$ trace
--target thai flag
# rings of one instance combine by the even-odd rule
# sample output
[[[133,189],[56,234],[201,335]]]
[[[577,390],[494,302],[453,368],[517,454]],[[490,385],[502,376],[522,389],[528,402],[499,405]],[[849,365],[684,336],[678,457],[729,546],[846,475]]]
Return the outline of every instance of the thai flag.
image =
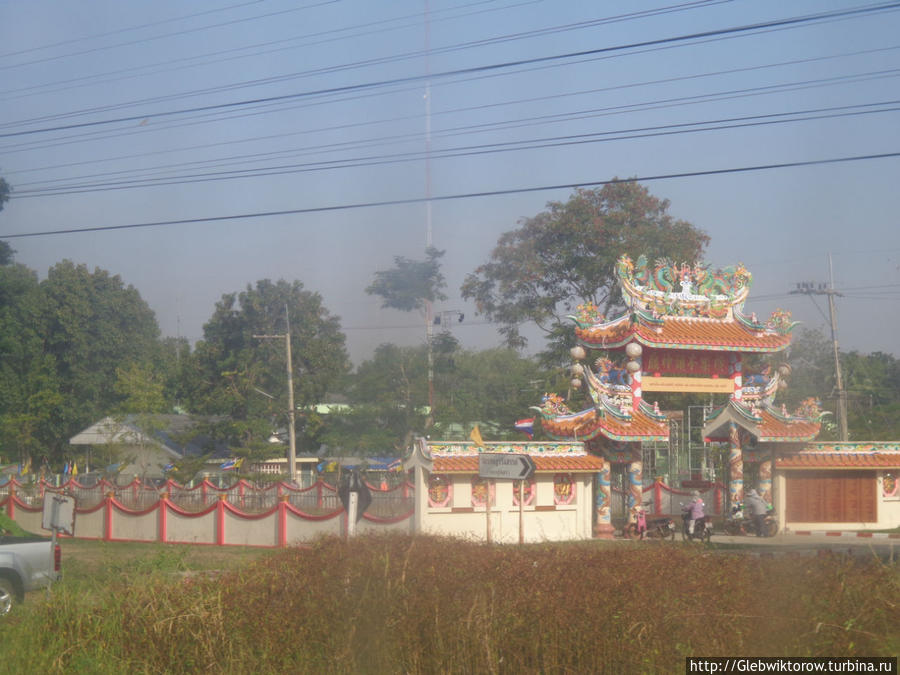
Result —
[[[523,419],[516,421],[514,426],[516,430],[520,431],[528,435],[529,439],[533,438],[533,432],[534,418],[529,418],[527,419]]]
[[[237,464],[235,459],[231,459],[222,463],[219,468],[222,470],[231,470],[235,469]]]

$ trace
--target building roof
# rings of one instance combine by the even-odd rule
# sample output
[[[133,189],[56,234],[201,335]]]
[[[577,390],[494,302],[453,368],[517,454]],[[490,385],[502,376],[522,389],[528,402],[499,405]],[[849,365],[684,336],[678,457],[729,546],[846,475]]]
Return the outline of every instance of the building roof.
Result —
[[[213,440],[208,436],[195,430],[202,421],[214,421],[221,418],[200,418],[189,415],[171,414],[155,414],[148,417],[156,428],[152,431],[143,431],[137,415],[127,415],[121,418],[107,417],[91,425],[69,439],[70,445],[138,445],[147,444],[156,445],[166,450],[175,458],[186,456],[200,456],[211,451],[214,458],[230,457],[232,453],[226,444]]]
[[[560,415],[549,415],[541,412],[541,425],[546,433],[553,438],[563,440],[571,439],[585,441],[591,440],[601,435],[615,441],[667,441],[669,436],[668,420],[663,416],[653,415],[641,409],[630,414],[615,414],[603,404],[577,413]]]
[[[585,472],[595,473],[603,469],[603,459],[594,455],[571,456],[552,456],[532,456],[535,463],[535,471],[539,473],[554,472],[568,472],[572,473]],[[433,473],[479,473],[478,456],[435,456],[433,460]]]
[[[454,473],[477,474],[479,470],[479,455],[483,453],[503,453],[528,455],[534,461],[537,473],[557,473],[561,472],[576,473],[595,473],[603,468],[603,459],[588,453],[581,442],[557,443],[528,442],[524,443],[486,442],[482,448],[470,442],[434,442],[421,439],[414,450],[417,460],[411,458],[413,462],[422,460],[431,473]],[[407,466],[411,465],[408,459]]]
[[[784,469],[859,469],[900,468],[900,443],[890,442],[836,442],[832,443],[810,443],[801,451],[794,453],[784,453],[776,456],[776,467]]]
[[[734,318],[719,319],[703,317],[690,317],[678,316],[657,318],[648,316],[641,311],[619,317],[612,321],[590,325],[576,325],[575,334],[578,342],[588,348],[601,349],[614,349],[635,341],[647,347],[674,349],[740,352],[776,352],[785,349],[790,343],[790,334],[785,334],[775,329]]]
[[[731,423],[747,431],[762,442],[786,442],[811,441],[818,435],[821,425],[818,419],[799,415],[788,415],[785,411],[779,412],[765,403],[758,407],[753,407],[731,398],[727,403],[712,413],[701,431],[705,442],[725,442],[729,440],[729,429]]]

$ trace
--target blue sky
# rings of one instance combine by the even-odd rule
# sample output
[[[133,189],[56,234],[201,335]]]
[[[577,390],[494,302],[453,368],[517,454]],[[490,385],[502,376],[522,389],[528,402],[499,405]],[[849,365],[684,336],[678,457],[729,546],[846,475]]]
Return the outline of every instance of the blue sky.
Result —
[[[0,218],[0,236],[186,220],[193,223],[7,239],[21,262],[43,274],[62,258],[107,270],[136,287],[156,312],[163,334],[198,339],[217,299],[264,278],[299,279],[342,319],[356,364],[381,342],[420,343],[424,338],[420,317],[384,310],[364,290],[376,270],[390,268],[394,256],[421,257],[427,233],[426,176],[426,76],[430,75],[430,193],[435,197],[522,190],[508,194],[433,201],[432,243],[443,250],[450,299],[435,308],[466,313],[453,332],[469,348],[496,345],[498,333],[457,296],[465,275],[487,260],[498,236],[572,190],[534,190],[545,186],[587,184],[619,177],[652,177],[862,157],[870,159],[643,181],[653,194],[671,200],[670,212],[711,235],[707,261],[716,267],[743,262],[755,277],[747,310],[763,315],[782,306],[810,326],[825,326],[826,299],[788,294],[798,281],[828,281],[828,254],[832,254],[841,348],[900,354],[900,206],[898,157],[870,157],[900,152],[900,7],[846,1],[554,2],[547,0],[429,0],[425,0],[396,1],[120,2],[0,2],[0,173],[15,189]],[[317,209],[396,201],[411,203],[322,211]],[[214,221],[208,218],[286,211],[293,213]]]

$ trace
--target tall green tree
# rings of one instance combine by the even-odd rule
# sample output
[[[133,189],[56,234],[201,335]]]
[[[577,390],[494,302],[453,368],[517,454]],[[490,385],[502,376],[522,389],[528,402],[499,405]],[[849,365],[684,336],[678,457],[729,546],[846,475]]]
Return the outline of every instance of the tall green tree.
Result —
[[[99,269],[90,272],[87,267],[65,260],[49,270],[47,277],[40,285],[44,304],[45,353],[54,360],[60,391],[64,399],[56,420],[56,447],[64,449],[68,435],[99,419],[115,407],[119,399],[113,385],[117,381],[116,369],[132,363],[144,363],[150,359],[157,348],[159,329],[153,312],[134,287],[125,285],[120,277]]]
[[[394,257],[395,266],[389,270],[377,271],[373,283],[365,289],[369,295],[379,295],[382,299],[382,306],[408,312],[416,310],[422,311],[426,303],[447,299],[442,290],[446,287],[445,279],[441,271],[440,258],[444,256],[444,252],[429,246],[425,252],[426,256],[424,260],[414,260],[399,256]]]
[[[63,404],[63,400],[54,357],[45,351],[46,313],[44,298],[36,274],[20,263],[0,265],[0,447],[5,458],[23,461],[30,456],[36,458],[47,453],[47,448],[53,444],[59,431],[58,420]]]
[[[349,368],[349,361],[339,320],[326,309],[319,294],[306,290],[301,282],[262,280],[240,292],[223,295],[204,327],[204,335],[189,360],[186,391],[191,409],[202,414],[228,416],[229,420],[220,426],[220,437],[235,447],[262,450],[274,427],[286,426],[288,408],[285,340],[253,337],[258,335],[282,336],[290,332],[295,406],[305,408],[321,401],[327,392],[339,388]],[[319,425],[299,424],[297,431],[298,450],[307,451],[318,448]]]
[[[673,218],[669,213],[669,201],[652,196],[645,187],[633,181],[622,181],[608,184],[599,189],[577,189],[566,202],[549,202],[545,211],[521,221],[519,228],[502,234],[489,260],[467,276],[461,290],[463,297],[475,301],[478,312],[498,324],[508,347],[521,348],[528,344],[520,329],[523,324],[534,323],[551,343],[545,355],[550,362],[557,360],[562,345],[571,346],[571,325],[565,318],[577,305],[590,302],[607,314],[622,304],[614,264],[622,254],[645,255],[651,260],[661,256],[691,262],[701,259],[710,238],[689,222]]]

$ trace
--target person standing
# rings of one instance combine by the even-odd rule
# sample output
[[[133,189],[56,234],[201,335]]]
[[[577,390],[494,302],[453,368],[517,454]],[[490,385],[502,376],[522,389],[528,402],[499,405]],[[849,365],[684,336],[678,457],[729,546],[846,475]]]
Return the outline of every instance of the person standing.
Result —
[[[745,500],[745,505],[749,512],[752,518],[758,538],[764,536],[764,523],[768,508],[767,502],[752,488],[748,493]]]

